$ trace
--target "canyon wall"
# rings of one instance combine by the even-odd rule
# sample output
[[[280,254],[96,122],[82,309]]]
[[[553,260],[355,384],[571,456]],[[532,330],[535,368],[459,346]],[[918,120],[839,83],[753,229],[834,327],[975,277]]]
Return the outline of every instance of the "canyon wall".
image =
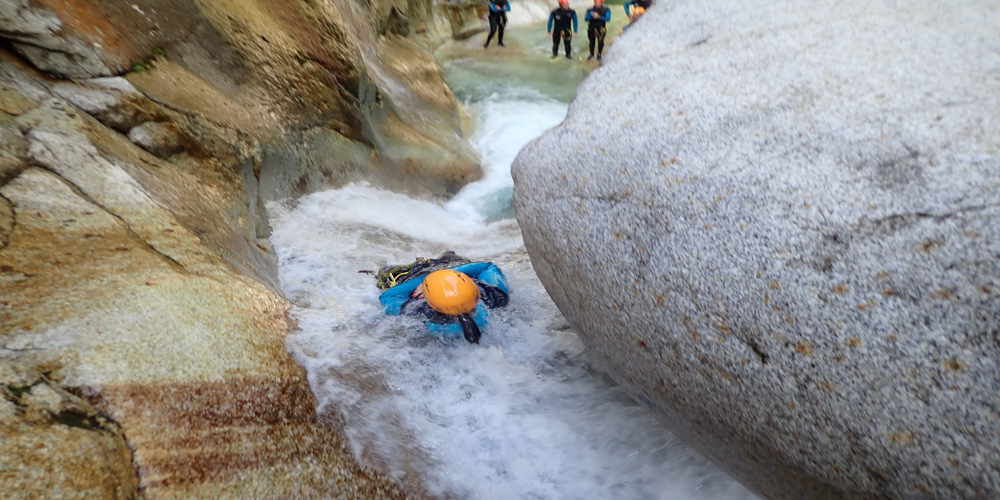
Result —
[[[0,382],[0,487],[15,498],[401,498],[406,495],[384,475],[357,465],[331,423],[318,420],[306,377],[284,348],[283,337],[292,327],[278,282],[263,202],[362,180],[409,192],[444,195],[481,176],[476,155],[465,140],[465,118],[428,51],[443,40],[479,29],[477,6],[413,0],[409,2],[177,0],[0,0]]]

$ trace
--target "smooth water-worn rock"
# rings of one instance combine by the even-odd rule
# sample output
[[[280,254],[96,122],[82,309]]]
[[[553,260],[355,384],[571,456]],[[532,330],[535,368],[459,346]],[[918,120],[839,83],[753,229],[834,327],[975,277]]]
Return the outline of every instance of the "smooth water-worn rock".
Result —
[[[294,0],[289,2],[243,1],[146,0],[138,3],[128,0],[1,0],[0,5],[0,37],[39,69],[57,76],[86,80],[82,90],[58,89],[53,91],[83,109],[101,106],[100,92],[135,92],[104,77],[124,74],[141,91],[175,111],[198,114],[240,130],[265,146],[265,151],[283,155],[322,147],[313,131],[322,128],[338,136],[334,142],[350,141],[374,153],[364,165],[332,158],[306,172],[303,178],[323,178],[320,169],[336,173],[326,176],[331,182],[366,178],[390,186],[394,181],[418,191],[444,195],[481,176],[477,155],[466,140],[461,111],[427,48],[452,35],[444,25],[466,23],[467,13],[477,11],[473,4],[434,8],[432,0],[404,3],[382,0],[361,4]],[[126,101],[116,113],[127,121],[131,110]],[[462,14],[453,19],[447,12]]]
[[[516,210],[533,266],[557,304],[612,375],[677,433],[767,498],[1000,498],[1000,114],[1000,9],[994,1],[931,2],[683,1],[658,3],[612,47],[600,68],[580,87],[565,122],[523,150],[514,165]]]
[[[355,2],[187,0],[0,0],[0,447],[0,490],[5,498],[401,498],[405,495],[385,475],[359,467],[330,422],[320,421],[305,374],[284,348],[283,337],[293,326],[284,313],[288,304],[280,295],[262,198],[284,198],[360,179],[435,195],[453,192],[480,175],[477,158],[466,141],[465,118],[428,51],[443,33],[465,30],[479,5],[450,5],[453,20],[428,0]]]
[[[213,498],[404,498],[404,494],[387,477],[358,465],[331,424],[319,419],[306,376],[284,347],[284,336],[292,326],[285,314],[288,304],[277,292],[275,259],[261,239],[267,235],[255,170],[261,152],[246,135],[193,114],[174,111],[156,103],[118,80],[81,82],[53,81],[0,50],[0,135],[10,146],[0,180],[0,443],[0,486],[5,498]],[[139,148],[124,135],[135,122],[140,130],[168,126],[177,136],[168,161]]]

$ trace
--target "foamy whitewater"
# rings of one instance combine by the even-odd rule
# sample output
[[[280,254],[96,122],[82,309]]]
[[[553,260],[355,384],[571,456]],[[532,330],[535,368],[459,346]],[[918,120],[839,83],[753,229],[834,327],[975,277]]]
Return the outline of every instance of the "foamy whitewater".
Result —
[[[301,330],[288,338],[288,347],[308,372],[321,414],[341,425],[354,451],[363,462],[386,471],[409,488],[440,498],[505,499],[750,499],[755,497],[676,439],[644,409],[591,364],[582,345],[544,291],[531,268],[510,205],[510,164],[520,147],[563,119],[567,105],[538,96],[494,95],[475,104],[481,124],[475,141],[483,157],[487,175],[445,204],[420,200],[363,185],[316,193],[291,202],[270,204],[272,241],[279,257],[281,282]],[[472,259],[497,262],[509,279],[512,293],[509,307],[493,311],[481,345],[431,338],[419,319],[384,316],[372,275],[357,272],[438,255],[448,249]]]

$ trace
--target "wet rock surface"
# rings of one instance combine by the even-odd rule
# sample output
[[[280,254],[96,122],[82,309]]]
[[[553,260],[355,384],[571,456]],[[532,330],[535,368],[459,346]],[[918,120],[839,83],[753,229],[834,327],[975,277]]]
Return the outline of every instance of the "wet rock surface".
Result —
[[[988,498],[1000,495],[1000,365],[1000,189],[1000,123],[1000,60],[994,35],[1000,13],[992,2],[873,4],[869,2],[680,2],[654,6],[606,55],[603,67],[582,85],[564,123],[524,149],[515,164],[515,207],[536,272],[561,310],[613,376],[682,437],[767,498]]]
[[[262,150],[258,142],[244,132],[194,112],[176,110],[147,98],[122,79],[56,80],[0,49],[0,139],[6,144],[0,162],[0,398],[0,488],[13,498],[403,498],[404,494],[387,477],[358,465],[330,423],[319,420],[305,374],[284,348],[283,338],[292,326],[285,315],[288,304],[277,292],[275,261],[266,239],[269,229],[263,211],[258,180]],[[170,128],[169,151],[142,150],[125,135],[130,129]]]
[[[38,498],[41,491],[49,498],[87,498],[130,499],[138,497],[138,480],[132,464],[132,454],[118,425],[100,412],[84,399],[64,389],[40,372],[11,363],[0,363],[0,436],[5,446],[0,455],[0,481],[3,485],[5,498],[18,499]]]
[[[466,142],[461,124],[462,114],[427,49],[451,34],[452,23],[478,22],[474,5],[436,6],[430,1],[402,5],[388,0],[371,2],[361,9],[334,3],[250,1],[237,6],[222,0],[203,2],[164,0],[83,0],[79,2],[7,0],[0,5],[0,36],[33,65],[56,76],[84,80],[84,86],[55,89],[55,93],[86,110],[105,106],[95,88],[126,94],[132,90],[103,78],[125,74],[142,92],[175,111],[194,113],[242,130],[278,156],[325,148],[310,131],[322,128],[337,136],[334,142],[349,141],[374,153],[363,163],[333,159],[309,168],[303,177],[323,180],[325,187],[347,180],[371,180],[392,187],[440,195],[452,192],[481,175],[476,154]],[[121,122],[114,128],[139,126],[150,118],[137,117],[127,101],[106,112]],[[405,64],[385,63],[392,58],[407,60]]]

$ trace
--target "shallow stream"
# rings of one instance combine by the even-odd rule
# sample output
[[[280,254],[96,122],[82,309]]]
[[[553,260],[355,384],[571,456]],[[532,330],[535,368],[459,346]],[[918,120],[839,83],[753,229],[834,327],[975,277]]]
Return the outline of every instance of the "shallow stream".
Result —
[[[549,299],[530,266],[510,202],[513,185],[508,168],[521,147],[563,119],[569,99],[584,73],[577,61],[548,62],[542,41],[535,34],[524,33],[526,61],[465,58],[445,64],[449,82],[479,123],[474,141],[482,156],[486,176],[446,202],[422,200],[358,184],[269,205],[274,245],[280,260],[280,279],[301,330],[288,338],[288,349],[306,367],[323,416],[341,426],[354,452],[365,463],[389,472],[409,489],[440,498],[505,499],[752,499],[753,495],[672,436],[664,427],[591,363],[581,343]],[[372,276],[357,272],[438,254],[449,249],[474,260],[492,260],[506,272],[512,291],[510,306],[494,312],[480,346],[429,337],[420,320],[383,315]]]

